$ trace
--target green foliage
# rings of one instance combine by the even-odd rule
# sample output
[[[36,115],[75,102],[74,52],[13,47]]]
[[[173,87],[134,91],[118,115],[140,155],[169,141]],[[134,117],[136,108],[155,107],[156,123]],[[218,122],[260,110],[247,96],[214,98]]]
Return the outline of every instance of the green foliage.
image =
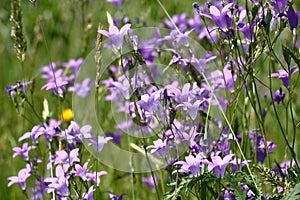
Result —
[[[300,183],[298,183],[291,191],[288,195],[281,199],[284,200],[298,200],[300,197]]]
[[[216,182],[220,181],[211,173],[205,173],[201,175],[196,177],[192,176],[181,178],[180,177],[177,181],[175,180],[167,185],[173,188],[164,195],[164,200],[168,200],[175,199],[179,196],[183,198],[183,199],[187,198],[192,195],[193,195],[198,199],[209,199],[209,197],[214,198],[218,197],[218,192],[214,189]]]
[[[234,195],[235,195],[237,199],[246,199],[246,194],[247,196],[245,189],[243,192],[242,187],[242,185],[241,184],[243,180],[243,178],[245,174],[241,173],[229,174],[228,172],[226,175],[225,173],[224,180],[226,184],[227,182],[229,189],[231,189],[232,190]]]

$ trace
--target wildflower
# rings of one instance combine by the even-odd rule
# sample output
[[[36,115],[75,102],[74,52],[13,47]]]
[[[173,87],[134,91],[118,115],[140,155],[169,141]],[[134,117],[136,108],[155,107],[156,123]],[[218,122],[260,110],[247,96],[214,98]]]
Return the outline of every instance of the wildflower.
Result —
[[[18,176],[12,176],[7,179],[11,181],[8,183],[8,187],[9,187],[13,184],[18,184],[22,190],[25,190],[26,188],[26,183],[27,177],[28,179],[31,175],[31,171],[32,172],[31,168],[28,164],[27,167],[20,170],[18,174]]]
[[[137,101],[137,103],[140,107],[149,112],[151,112],[152,111],[154,106],[159,103],[160,100],[161,90],[154,92],[149,95],[150,94],[145,94],[141,96],[141,100]]]
[[[72,150],[71,150],[69,154],[64,150],[58,151],[56,151],[56,155],[54,161],[54,163],[55,165],[62,164],[64,171],[67,171],[71,165],[72,167],[75,162],[80,162],[79,155],[79,149],[77,148]]]
[[[16,152],[13,155],[13,157],[17,157],[15,156],[20,155],[24,158],[24,160],[28,161],[29,159],[29,151],[36,148],[36,146],[28,146],[28,143],[27,142],[23,144],[22,147],[23,148],[18,147],[14,147],[13,150],[14,151]]]
[[[59,115],[58,118],[63,121],[66,122],[68,122],[73,119],[74,115],[73,111],[71,110],[73,109],[68,108],[63,110],[62,111]]]
[[[227,165],[232,161],[232,156],[233,158],[234,154],[228,154],[222,159],[220,156],[216,155],[211,156],[211,162],[207,160],[204,161],[205,164],[208,164],[208,171],[214,170],[214,172],[217,178],[222,178],[224,175]]]
[[[106,135],[105,133],[106,137],[111,137],[113,141],[117,144],[120,144],[121,142],[121,136],[123,135],[123,131],[120,130],[115,134],[111,132],[107,132]]]
[[[249,162],[251,162],[251,160],[246,160],[242,161],[240,158],[236,159],[238,158],[235,158],[229,162],[232,164],[232,172],[236,172],[238,170],[242,168],[246,165],[248,165]]]
[[[25,90],[27,85],[31,84],[34,81],[27,81],[29,82],[20,83],[22,82],[18,80],[16,84],[17,85],[6,86],[5,90],[9,95],[9,96],[13,98],[18,92],[22,92],[20,93],[25,94]]]
[[[233,5],[233,3],[228,3],[221,11],[215,6],[210,6],[209,11],[210,9],[210,18],[217,24],[218,28],[225,32],[226,32],[232,27],[233,21],[233,15],[232,17],[230,13],[230,9]]]
[[[180,167],[179,172],[190,173],[191,173],[195,176],[200,175],[200,167],[204,160],[203,161],[202,156],[203,155],[199,154],[195,157],[192,155],[187,156],[185,157],[185,161],[178,161],[173,164],[174,165],[181,165],[181,169]]]
[[[43,199],[45,198],[45,195],[47,187],[46,183],[44,182],[44,178],[41,178],[41,180],[35,180],[35,184],[34,188],[28,190],[27,189],[28,193],[32,194],[31,200],[32,198],[32,200]]]
[[[163,139],[159,139],[154,141],[153,140],[154,145],[151,145],[147,147],[147,149],[151,149],[150,153],[163,158],[167,157],[168,153],[167,146],[168,148],[167,139],[163,141],[161,140]]]
[[[258,162],[262,163],[265,159],[266,155],[266,151],[268,150],[268,154],[271,154],[273,152],[277,145],[274,143],[270,141],[267,141],[267,148],[265,145],[264,137],[260,135],[258,136],[256,136],[252,133],[248,133],[249,137],[254,141],[254,147],[256,150],[257,158]]]
[[[94,194],[93,194],[95,190],[94,187],[95,186],[91,186],[88,191],[87,193],[83,193],[83,200],[94,200]]]
[[[288,18],[289,23],[292,30],[297,28],[299,19],[298,20],[298,16],[295,11],[293,7],[291,6],[290,5],[286,13],[286,17]]]
[[[180,107],[182,107],[188,111],[189,115],[193,121],[194,120],[197,118],[200,105],[205,101],[196,100],[194,103],[187,102],[183,102],[183,103],[176,106],[176,109]]]
[[[98,138],[97,139],[93,138],[91,138],[89,144],[88,142],[88,146],[93,145],[94,145],[95,149],[95,151],[100,152],[101,152],[104,146],[104,144],[105,144],[110,140],[114,138],[110,137],[98,136]]]
[[[57,133],[61,131],[60,127],[61,123],[61,121],[58,121],[54,119],[50,119],[48,123],[44,123],[44,127],[45,127],[44,131],[44,135],[47,141],[48,143],[48,141],[52,141],[53,137],[57,136]]]
[[[286,93],[282,91],[282,88],[278,89],[280,90],[276,90],[273,96],[273,100],[276,102],[278,103],[276,104],[280,104],[280,102],[284,103],[285,94]]]
[[[283,13],[286,7],[288,0],[272,0],[271,3],[271,4],[274,8],[277,13]]]
[[[106,175],[108,173],[105,171],[101,171],[99,172],[87,172],[86,174],[88,181],[90,181],[92,183],[97,185],[98,187],[100,184],[100,176]]]
[[[21,141],[25,139],[29,139],[34,143],[38,143],[38,140],[40,136],[44,134],[45,130],[44,127],[39,126],[41,125],[37,125],[32,128],[31,132],[27,132],[23,134],[24,135],[20,137],[18,141],[20,142]]]
[[[282,80],[283,83],[286,88],[289,88],[290,84],[290,77],[288,77],[298,71],[298,67],[296,66],[295,66],[291,68],[288,74],[285,70],[281,69],[278,70],[278,73],[273,73],[272,72],[271,77],[277,77]]]
[[[59,78],[54,79],[56,80],[50,81],[43,86],[42,86],[41,90],[52,90],[54,94],[62,95],[64,93],[65,89],[65,87],[68,83],[69,82],[65,80],[61,77],[57,77]]]
[[[86,171],[87,173],[87,167],[88,163],[87,162],[82,166],[81,166],[78,164],[75,165],[75,167],[76,171],[72,172],[77,176],[78,176],[84,181],[88,180],[87,179]]]
[[[48,193],[50,193],[56,190],[58,195],[62,197],[66,197],[68,196],[70,192],[68,186],[68,179],[66,176],[62,166],[60,165],[59,164],[56,168],[56,177],[54,178],[46,178],[45,181],[46,183],[50,183],[48,186]]]
[[[93,85],[91,79],[89,78],[87,78],[83,80],[82,83],[75,83],[74,86],[69,87],[68,91],[70,92],[74,92],[76,93],[78,97],[87,97],[90,93],[91,89]]]
[[[74,143],[74,144],[78,143],[82,143],[83,141],[83,139],[88,139],[92,138],[92,128],[90,125],[86,125],[80,128],[80,127],[76,122],[72,121],[71,121],[69,126],[66,130],[61,133],[61,137],[65,139],[66,139],[69,144]]]
[[[73,72],[73,76],[70,77],[74,77],[72,80],[70,80],[73,84],[73,81],[75,81],[75,76],[76,77],[81,65],[84,61],[84,59],[82,58],[78,58],[80,59],[75,60],[77,59],[71,59],[67,62],[65,62],[61,64],[65,69],[64,71],[65,71],[70,68],[70,70],[71,68]]]
[[[124,195],[125,195],[127,194],[116,195],[109,191],[108,191],[110,199],[111,200],[122,200]]]
[[[105,30],[98,30],[98,34],[99,33],[109,38],[111,43],[113,46],[115,48],[119,50],[121,49],[123,42],[125,34],[127,34],[127,33],[131,26],[131,24],[125,24],[120,30],[115,26],[110,26],[109,31],[109,32]]]

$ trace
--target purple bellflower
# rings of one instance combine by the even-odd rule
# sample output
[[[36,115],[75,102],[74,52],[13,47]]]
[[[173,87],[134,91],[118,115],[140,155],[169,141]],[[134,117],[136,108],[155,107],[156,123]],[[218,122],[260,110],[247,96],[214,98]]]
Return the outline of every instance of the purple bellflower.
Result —
[[[286,7],[288,0],[272,0],[271,3],[271,5],[276,9],[274,10],[278,13],[283,13]]]
[[[167,147],[168,149],[167,139],[163,141],[161,140],[163,139],[160,139],[153,141],[154,145],[150,145],[146,148],[149,149],[151,149],[150,153],[162,158],[166,158],[168,154],[168,152]]]
[[[181,168],[177,171],[181,172],[186,173],[191,173],[195,176],[200,175],[200,168],[204,160],[203,161],[202,156],[203,155],[199,154],[195,157],[192,155],[187,156],[185,157],[185,161],[178,161],[173,164],[174,165],[181,165]]]
[[[5,90],[9,95],[12,98],[14,98],[17,94],[19,90],[22,94],[26,94],[25,93],[26,86],[32,83],[32,81],[30,81],[22,83],[21,81],[17,81],[16,85],[6,86]]]
[[[99,186],[101,181],[100,178],[102,176],[107,174],[107,172],[105,171],[101,171],[99,172],[87,172],[86,174],[88,181],[90,181],[92,183],[97,185],[98,186]]]
[[[281,69],[278,70],[278,73],[273,73],[272,72],[271,77],[277,77],[282,80],[283,83],[286,88],[289,88],[290,84],[290,77],[288,77],[298,71],[298,67],[296,66],[295,66],[291,68],[288,74],[285,70]]]
[[[45,130],[44,127],[40,126],[41,125],[37,125],[32,128],[31,132],[27,132],[23,134],[24,135],[20,137],[18,141],[20,142],[21,141],[25,139],[29,139],[34,143],[38,143],[38,140],[41,135],[43,135]]]
[[[18,174],[18,176],[13,176],[8,178],[8,179],[10,182],[8,183],[8,187],[9,187],[14,184],[18,184],[22,190],[25,190],[26,188],[26,182],[27,178],[29,178],[31,176],[32,172],[30,165],[28,164],[26,167],[26,168],[21,169]]]
[[[94,145],[95,151],[100,152],[101,152],[104,146],[108,141],[114,139],[111,137],[98,136],[98,138],[97,139],[93,138],[91,138],[89,144],[88,142],[88,146],[93,145]]]
[[[77,176],[78,176],[84,181],[88,180],[87,179],[87,174],[86,176],[88,162],[87,162],[82,166],[81,166],[78,164],[75,165],[75,167],[76,171],[72,172]]]
[[[98,34],[99,33],[109,38],[111,43],[113,47],[119,50],[121,49],[123,42],[125,34],[127,34],[127,33],[131,26],[131,24],[125,24],[120,30],[115,26],[114,25],[110,27],[109,26],[109,31],[103,30],[98,30]]]
[[[83,200],[94,200],[94,190],[95,192],[94,186],[91,186],[88,191],[87,193],[83,193]]]
[[[76,93],[78,97],[87,97],[90,93],[91,89],[93,85],[93,83],[92,83],[90,78],[87,78],[83,80],[82,83],[75,83],[74,86],[71,87],[67,90],[70,92],[74,92]]]
[[[211,156],[211,162],[207,160],[206,160],[202,163],[208,164],[208,170],[209,172],[213,170],[217,178],[222,178],[224,175],[227,165],[232,161],[232,156],[233,158],[234,154],[227,154],[223,159],[219,156],[217,155]]]
[[[248,133],[249,137],[254,141],[255,148],[257,152],[256,151],[257,157],[258,162],[263,163],[264,159],[265,161],[266,153],[266,148],[269,148],[268,149],[268,154],[271,154],[275,149],[277,145],[274,143],[270,141],[267,141],[267,147],[265,145],[264,137],[260,135],[256,137],[255,134],[251,133]]]
[[[16,152],[13,155],[13,157],[17,157],[15,156],[20,155],[24,158],[24,160],[28,161],[29,159],[29,151],[36,148],[36,146],[28,146],[28,143],[27,142],[23,144],[22,148],[18,147],[14,147],[13,150],[14,151]]]
[[[281,87],[278,91],[277,89],[273,95],[273,99],[276,103],[277,101],[277,105],[278,104],[282,103],[280,102],[284,103],[285,94],[286,93],[282,91],[282,89]]]
[[[68,177],[65,176],[65,173],[62,166],[60,165],[59,164],[56,168],[56,177],[54,178],[46,178],[45,181],[47,183],[49,183],[47,192],[50,193],[54,191],[57,191],[57,194],[61,197],[66,197],[68,196],[70,192],[68,186]]]
[[[123,200],[123,196],[127,194],[116,195],[109,191],[108,190],[110,200]]]
[[[287,16],[291,29],[293,30],[297,28],[298,24],[299,21],[298,16],[295,11],[293,7],[291,6],[290,5],[286,13],[286,18]]]
[[[222,30],[223,32],[227,32],[232,26],[233,22],[233,17],[230,12],[230,9],[233,5],[233,3],[228,3],[221,11],[215,6],[210,6],[209,11],[210,9],[210,18],[217,24],[218,28]]]

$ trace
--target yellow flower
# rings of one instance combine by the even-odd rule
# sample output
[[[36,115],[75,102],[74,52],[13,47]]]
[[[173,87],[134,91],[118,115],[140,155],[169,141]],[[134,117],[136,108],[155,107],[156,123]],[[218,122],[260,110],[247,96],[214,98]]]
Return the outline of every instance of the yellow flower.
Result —
[[[68,109],[64,109],[59,115],[58,118],[63,121],[66,122],[68,122],[72,120],[74,116],[74,112],[69,108],[66,108]]]

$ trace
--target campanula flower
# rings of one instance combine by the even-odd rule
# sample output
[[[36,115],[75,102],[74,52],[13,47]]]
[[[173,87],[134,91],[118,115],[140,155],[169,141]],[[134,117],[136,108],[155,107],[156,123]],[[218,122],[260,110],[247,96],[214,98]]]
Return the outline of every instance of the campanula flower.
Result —
[[[27,142],[23,144],[22,147],[23,148],[18,147],[14,147],[13,150],[14,151],[16,152],[13,155],[13,157],[16,157],[18,155],[22,156],[24,159],[24,160],[28,161],[29,159],[29,151],[36,148],[36,146],[28,146],[28,143]]]
[[[285,94],[286,93],[282,91],[282,89],[281,87],[278,91],[277,89],[273,95],[273,99],[276,103],[277,101],[277,105],[278,104],[282,103],[280,102],[284,103]]]
[[[233,158],[234,154],[228,154],[222,159],[219,155],[215,155],[211,156],[211,159],[212,161],[205,160],[204,163],[207,164],[208,164],[208,170],[209,172],[213,170],[217,178],[222,178],[224,175],[227,165],[232,161],[232,156]]]
[[[20,93],[25,94],[25,92],[26,86],[32,83],[32,81],[30,81],[22,83],[22,82],[18,80],[16,84],[17,85],[6,86],[5,90],[9,95],[9,96],[13,98],[13,97],[17,95],[18,92],[22,92]]]
[[[281,69],[278,70],[278,73],[273,73],[272,72],[271,77],[277,77],[282,80],[283,83],[286,88],[289,88],[290,84],[290,77],[288,77],[298,71],[298,67],[296,66],[295,66],[291,68],[288,74],[285,70]]]
[[[226,32],[232,27],[234,19],[230,12],[230,9],[233,5],[233,3],[228,3],[221,11],[215,6],[210,6],[209,10],[210,12],[210,18],[215,22],[219,29],[225,32]]]
[[[286,13],[286,17],[288,18],[289,23],[292,30],[297,28],[299,19],[298,20],[298,16],[295,11],[293,7],[291,6],[290,5]]]
[[[12,176],[7,179],[11,182],[8,183],[8,187],[9,187],[14,184],[18,184],[22,190],[25,190],[26,188],[26,182],[27,178],[29,178],[31,176],[32,172],[31,168],[28,163],[26,167],[26,168],[21,169],[18,174],[18,176]]]
[[[131,26],[131,24],[125,24],[120,30],[115,26],[114,25],[109,27],[109,31],[103,30],[98,30],[98,34],[99,33],[109,38],[111,43],[112,44],[114,48],[118,49],[118,50],[122,48],[124,37],[127,33]]]
[[[181,165],[181,168],[177,171],[181,172],[186,173],[191,173],[195,176],[200,175],[200,168],[204,160],[202,159],[202,155],[200,154],[199,153],[196,157],[192,155],[187,156],[185,157],[185,161],[178,161],[173,164],[174,165]]]

